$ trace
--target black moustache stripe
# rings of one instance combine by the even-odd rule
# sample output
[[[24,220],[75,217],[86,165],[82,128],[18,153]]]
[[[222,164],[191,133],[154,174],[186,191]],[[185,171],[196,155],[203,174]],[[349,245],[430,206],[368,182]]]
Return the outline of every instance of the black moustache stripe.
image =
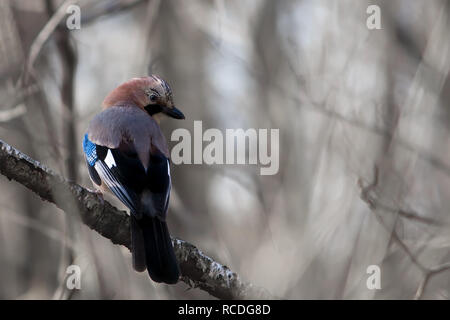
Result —
[[[154,105],[148,105],[144,107],[144,108],[150,116],[151,116],[162,111],[163,109],[161,105],[156,104]]]

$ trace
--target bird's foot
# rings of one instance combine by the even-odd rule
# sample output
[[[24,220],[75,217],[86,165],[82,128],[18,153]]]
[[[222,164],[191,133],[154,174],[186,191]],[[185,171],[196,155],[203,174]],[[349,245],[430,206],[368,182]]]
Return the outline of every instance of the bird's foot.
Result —
[[[86,188],[88,191],[97,195],[102,205],[104,205],[105,202],[103,194],[100,190],[96,189],[92,189]]]

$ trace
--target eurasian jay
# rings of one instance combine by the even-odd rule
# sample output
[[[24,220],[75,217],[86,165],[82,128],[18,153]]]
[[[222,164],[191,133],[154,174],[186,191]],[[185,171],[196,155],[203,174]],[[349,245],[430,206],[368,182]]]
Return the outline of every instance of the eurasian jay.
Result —
[[[83,148],[90,177],[97,190],[101,193],[108,191],[113,193],[130,211],[131,238],[133,266],[135,270],[141,272],[147,269],[150,276],[155,282],[176,283],[179,277],[179,269],[166,222],[171,186],[169,154],[168,147],[159,125],[162,116],[168,116],[177,119],[184,119],[183,113],[174,106],[171,88],[163,79],[153,76],[132,79],[124,83],[112,91],[103,102],[102,111],[93,118],[89,125],[83,141]]]

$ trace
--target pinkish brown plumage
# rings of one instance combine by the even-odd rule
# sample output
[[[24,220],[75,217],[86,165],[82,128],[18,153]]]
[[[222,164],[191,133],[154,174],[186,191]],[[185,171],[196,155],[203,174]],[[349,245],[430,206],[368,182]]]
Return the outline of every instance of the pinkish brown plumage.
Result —
[[[177,283],[179,272],[166,221],[171,185],[169,155],[167,144],[159,126],[159,121],[162,115],[184,120],[184,115],[174,106],[171,89],[165,81],[156,76],[131,79],[113,90],[102,102],[102,111],[93,118],[88,127],[83,143],[83,147],[90,176],[96,188],[110,191],[130,209],[132,244],[133,266],[138,271],[148,270],[150,276],[155,282]]]
[[[149,77],[134,78],[120,85],[109,94],[105,98],[101,106],[105,109],[112,106],[127,104],[131,104],[143,109],[146,106],[155,102],[149,100],[152,93],[157,93],[156,102],[170,108],[174,107],[171,90],[167,83],[162,79],[156,76],[151,76]]]

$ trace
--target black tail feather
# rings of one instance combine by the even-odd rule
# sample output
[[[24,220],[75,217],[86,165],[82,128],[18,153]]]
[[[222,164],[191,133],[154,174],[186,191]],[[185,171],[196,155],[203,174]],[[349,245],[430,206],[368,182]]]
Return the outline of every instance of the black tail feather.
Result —
[[[145,216],[139,222],[142,231],[145,249],[145,258],[148,272],[153,281],[158,282],[163,282],[169,284],[173,284],[177,282],[179,278],[179,270],[172,243],[166,222],[161,220],[157,217],[153,218]]]
[[[135,214],[131,214],[130,217],[131,241],[132,251],[131,249],[132,255],[133,267],[137,272],[142,272],[146,270],[146,257],[145,244],[142,229],[139,225],[138,221],[134,215]]]

